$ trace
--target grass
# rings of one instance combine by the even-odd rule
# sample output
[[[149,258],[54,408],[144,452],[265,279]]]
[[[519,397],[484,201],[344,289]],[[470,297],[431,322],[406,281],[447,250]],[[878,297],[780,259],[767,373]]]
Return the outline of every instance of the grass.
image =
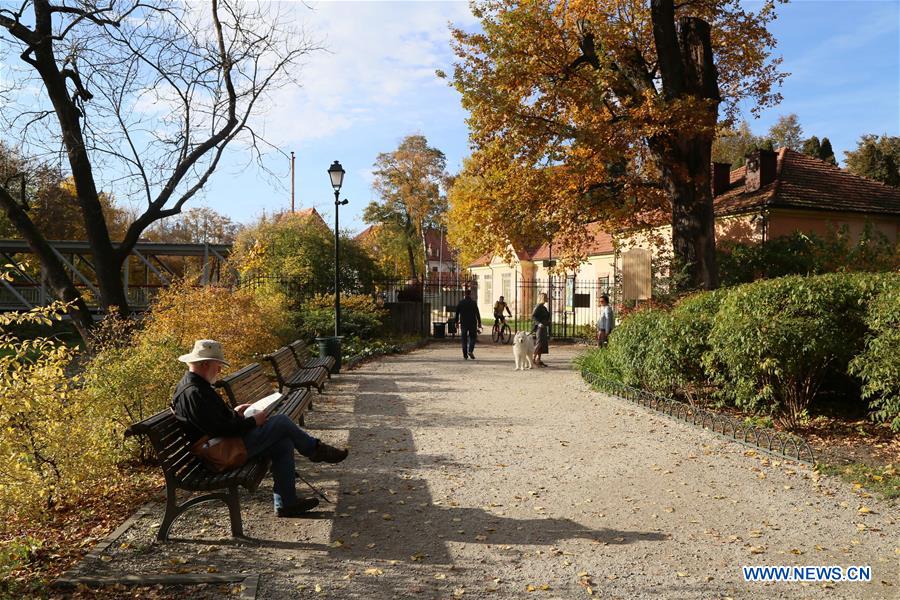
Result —
[[[887,499],[900,498],[900,474],[892,464],[884,466],[871,466],[859,463],[853,463],[845,466],[839,466],[824,464],[817,465],[817,469],[824,474],[838,476],[859,488],[864,488],[881,497]]]

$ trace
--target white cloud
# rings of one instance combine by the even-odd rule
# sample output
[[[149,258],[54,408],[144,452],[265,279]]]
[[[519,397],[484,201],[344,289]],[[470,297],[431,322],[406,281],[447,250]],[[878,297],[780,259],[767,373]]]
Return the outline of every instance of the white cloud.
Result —
[[[322,37],[328,51],[311,54],[300,74],[301,88],[290,87],[274,92],[265,117],[267,135],[276,144],[300,143],[328,137],[362,122],[376,119],[381,111],[396,108],[428,88],[433,89],[446,84],[435,77],[435,69],[449,67],[451,61],[449,22],[465,26],[476,22],[465,2],[321,2],[311,4],[311,9],[299,3],[291,7],[306,30]]]

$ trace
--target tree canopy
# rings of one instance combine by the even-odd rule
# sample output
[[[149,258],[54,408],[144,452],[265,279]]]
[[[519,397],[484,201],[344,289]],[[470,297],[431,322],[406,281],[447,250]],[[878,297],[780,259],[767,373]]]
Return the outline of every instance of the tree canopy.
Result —
[[[270,217],[263,217],[258,222],[243,229],[237,234],[230,262],[243,278],[259,276],[270,278],[286,278],[306,295],[334,292],[334,235],[330,228],[315,216],[297,213],[283,213]],[[358,294],[372,289],[372,282],[380,277],[380,271],[374,262],[360,245],[346,234],[342,234],[340,242],[341,258],[341,286],[343,291],[349,294]]]
[[[784,76],[778,70],[779,59],[770,56],[776,41],[766,27],[774,17],[774,2],[765,2],[757,12],[745,10],[738,0],[701,0],[676,4],[670,0],[531,1],[487,0],[473,4],[483,31],[471,33],[457,27],[452,30],[458,60],[451,78],[469,115],[470,141],[475,150],[459,181],[466,191],[455,192],[450,222],[455,245],[475,251],[502,251],[509,244],[522,245],[559,235],[561,253],[577,263],[585,222],[604,219],[614,227],[635,225],[651,215],[670,214],[676,256],[690,265],[689,285],[716,285],[709,177],[710,148],[720,112],[726,125],[734,122],[740,102],[750,103],[754,113],[779,101],[777,87]],[[468,229],[452,226],[453,222],[475,212],[481,220]]]
[[[121,275],[122,266],[139,237],[153,222],[175,215],[202,189],[219,164],[225,151],[234,141],[244,142],[258,158],[265,147],[252,118],[263,108],[267,91],[293,80],[293,66],[315,47],[278,12],[275,4],[254,6],[233,0],[207,0],[202,3],[171,0],[110,0],[104,3],[81,0],[30,0],[0,6],[0,62],[19,62],[19,68],[6,70],[8,87],[0,90],[0,124],[28,158],[66,160],[66,174],[72,178],[81,223],[92,249],[94,270],[104,309],[115,305],[125,314],[128,308]],[[66,268],[46,243],[47,235],[0,180],[0,208],[43,262],[51,289],[61,299],[72,304],[71,313],[84,338],[94,323]],[[103,212],[100,191],[101,182],[115,182],[119,199],[144,207],[128,224],[117,247]],[[38,94],[18,94],[21,89],[34,89]]]
[[[896,187],[900,187],[900,137],[895,136],[866,134],[860,137],[855,150],[845,151],[845,159],[848,170],[854,174],[869,178]]]
[[[803,147],[803,131],[797,115],[793,113],[792,114],[780,116],[774,124],[770,127],[767,138],[772,141],[774,148],[788,148],[795,151],[801,151]]]
[[[403,139],[395,151],[379,154],[374,165],[374,174],[373,188],[379,196],[379,200],[371,202],[364,211],[364,221],[378,226],[376,234],[383,252],[402,252],[405,256],[409,276],[415,278],[419,272],[417,265],[424,255],[425,247],[424,233],[427,228],[441,226],[446,210],[446,197],[444,191],[447,182],[446,157],[441,151],[429,145],[424,135],[410,135]]]
[[[712,145],[712,158],[713,162],[727,163],[735,168],[745,165],[746,157],[750,152],[759,148],[765,148],[770,145],[770,141],[763,137],[754,135],[746,121],[742,121],[737,128],[721,127]]]

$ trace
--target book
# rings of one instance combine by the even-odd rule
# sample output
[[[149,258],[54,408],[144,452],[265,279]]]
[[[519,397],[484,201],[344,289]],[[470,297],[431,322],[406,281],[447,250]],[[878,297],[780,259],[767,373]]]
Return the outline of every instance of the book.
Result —
[[[244,414],[245,417],[251,417],[258,413],[263,412],[268,413],[277,403],[283,396],[280,392],[275,392],[255,402],[245,409]]]

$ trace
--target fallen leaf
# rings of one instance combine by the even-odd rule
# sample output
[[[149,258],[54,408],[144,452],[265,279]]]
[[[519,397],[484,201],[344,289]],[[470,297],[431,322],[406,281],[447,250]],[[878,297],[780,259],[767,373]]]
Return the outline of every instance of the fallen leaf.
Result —
[[[760,554],[765,552],[765,547],[763,546],[751,546],[748,551],[752,554]]]
[[[379,576],[383,574],[382,570],[378,568],[369,568],[364,571],[365,575],[374,576]]]

